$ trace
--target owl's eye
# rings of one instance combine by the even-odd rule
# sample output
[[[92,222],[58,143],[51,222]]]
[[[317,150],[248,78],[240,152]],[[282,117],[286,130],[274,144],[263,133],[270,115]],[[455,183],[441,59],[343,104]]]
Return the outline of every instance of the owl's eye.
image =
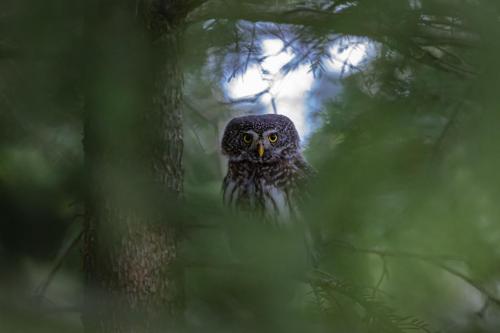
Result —
[[[275,143],[276,142],[278,138],[277,134],[273,134],[275,133],[271,134],[268,137],[268,138],[271,143]]]
[[[243,142],[247,144],[250,144],[251,143],[253,139],[251,135],[245,133],[243,136]]]

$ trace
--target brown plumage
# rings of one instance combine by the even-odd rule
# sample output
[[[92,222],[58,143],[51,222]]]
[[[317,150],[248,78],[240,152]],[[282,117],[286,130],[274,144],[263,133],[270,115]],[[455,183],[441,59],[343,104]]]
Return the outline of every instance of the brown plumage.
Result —
[[[312,169],[304,159],[301,153],[299,136],[292,121],[283,115],[268,115],[247,116],[235,118],[227,124],[222,141],[222,151],[228,158],[228,171],[223,183],[224,203],[229,206],[263,215],[269,220],[280,223],[288,223],[298,217],[297,203],[302,195],[303,188],[312,173]]]

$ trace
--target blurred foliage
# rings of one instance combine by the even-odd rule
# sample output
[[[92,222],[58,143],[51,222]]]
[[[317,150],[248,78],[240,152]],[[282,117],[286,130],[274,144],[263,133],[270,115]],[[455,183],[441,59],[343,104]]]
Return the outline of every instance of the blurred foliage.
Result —
[[[303,9],[307,12],[349,13],[338,31],[324,19],[312,26],[283,22],[300,16],[276,14],[276,22],[253,21],[249,6],[233,4],[219,18],[190,23],[184,34],[183,68],[185,77],[184,118],[185,207],[180,208],[186,225],[182,248],[186,269],[187,329],[223,332],[285,331],[290,332],[403,332],[415,329],[426,332],[499,332],[500,214],[497,202],[500,197],[498,109],[499,5],[496,1],[359,1],[314,2],[256,1],[251,5]],[[78,313],[82,295],[81,253],[70,244],[80,232],[83,190],[83,154],[81,145],[84,102],[82,83],[85,50],[83,45],[85,4],[57,0],[43,1],[5,1],[0,4],[0,237],[0,332],[82,331]],[[261,96],[242,104],[228,99],[226,83],[263,61],[261,40],[278,37],[295,56],[281,71],[283,76],[306,63],[317,78],[306,99],[313,106],[308,117],[321,120],[321,126],[309,137],[304,154],[319,172],[311,187],[311,201],[303,207],[304,217],[321,235],[319,268],[313,271],[304,256],[300,236],[290,231],[270,230],[248,217],[233,214],[221,207],[220,186],[226,165],[217,148],[224,124],[234,115],[265,110]],[[331,73],[326,68],[332,44],[345,48],[361,41],[376,44],[376,50],[363,65],[342,67],[342,73]],[[68,248],[70,252],[41,298],[36,290]],[[417,30],[433,21],[446,33],[428,40]],[[453,39],[448,26],[464,32],[464,45]],[[341,84],[341,93],[330,91],[332,82]],[[383,29],[371,29],[366,23],[379,22]],[[114,90],[104,80],[100,89]],[[332,95],[317,101],[316,95]]]

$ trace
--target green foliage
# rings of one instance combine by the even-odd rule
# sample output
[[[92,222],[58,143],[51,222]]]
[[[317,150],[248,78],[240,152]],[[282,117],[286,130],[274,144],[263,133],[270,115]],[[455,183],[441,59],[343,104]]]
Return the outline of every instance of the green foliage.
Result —
[[[184,35],[183,68],[185,74],[184,133],[185,203],[181,206],[165,205],[183,225],[181,252],[186,274],[187,330],[223,332],[412,332],[498,332],[499,298],[498,292],[500,251],[499,200],[500,179],[498,94],[498,3],[488,1],[423,1],[413,13],[408,1],[331,1],[285,5],[308,9],[308,13],[331,11],[355,3],[339,33],[331,23],[305,27],[284,22],[298,12],[276,16],[276,22],[252,24],[250,13],[242,12],[247,21],[236,20],[234,11],[226,18],[190,24]],[[0,195],[2,210],[0,228],[0,331],[82,331],[78,315],[82,297],[81,254],[73,248],[40,301],[35,295],[36,288],[44,281],[62,245],[78,233],[82,208],[83,154],[81,144],[83,125],[85,60],[83,8],[54,0],[42,4],[10,2],[4,5],[8,15],[0,17],[0,27],[5,35],[0,41]],[[296,54],[280,74],[291,73],[305,63],[318,75],[308,100],[316,106],[309,119],[318,118],[321,124],[308,139],[305,154],[318,173],[311,187],[311,200],[302,206],[303,216],[318,234],[319,267],[311,267],[300,233],[268,228],[250,217],[225,210],[221,203],[220,185],[226,167],[217,147],[224,123],[235,114],[262,110],[262,99],[241,105],[228,103],[224,84],[263,61],[259,39],[285,37]],[[325,70],[329,47],[334,39],[359,42],[345,31],[375,44],[377,50],[368,63],[335,76]],[[479,42],[462,46],[445,37],[429,40],[415,34],[427,12],[425,20],[439,19],[479,36]],[[140,94],[141,82],[127,82],[118,59],[106,59],[108,66],[101,74],[102,84],[91,91],[110,95],[109,102],[127,109],[138,105],[105,80],[108,74],[122,75],[125,88]],[[342,86],[339,94],[319,101],[314,94],[333,82]],[[373,31],[360,24],[379,20],[384,29]],[[124,114],[112,116],[126,122]],[[145,61],[138,52],[137,62]]]

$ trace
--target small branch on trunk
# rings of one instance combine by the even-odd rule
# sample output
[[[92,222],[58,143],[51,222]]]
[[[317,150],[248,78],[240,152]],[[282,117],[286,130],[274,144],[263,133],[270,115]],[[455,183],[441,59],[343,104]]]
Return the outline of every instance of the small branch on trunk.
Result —
[[[40,284],[36,289],[35,293],[35,297],[44,297],[46,291],[48,287],[53,280],[54,277],[58,271],[61,267],[65,260],[71,252],[79,243],[82,238],[84,232],[81,229],[76,236],[71,242],[66,249],[63,250],[60,255],[56,260],[51,270],[45,279]]]
[[[83,309],[82,304],[65,305],[57,304],[46,297],[42,296],[35,298],[34,304],[35,310],[39,311],[44,315],[51,315],[65,313],[81,313]]]

